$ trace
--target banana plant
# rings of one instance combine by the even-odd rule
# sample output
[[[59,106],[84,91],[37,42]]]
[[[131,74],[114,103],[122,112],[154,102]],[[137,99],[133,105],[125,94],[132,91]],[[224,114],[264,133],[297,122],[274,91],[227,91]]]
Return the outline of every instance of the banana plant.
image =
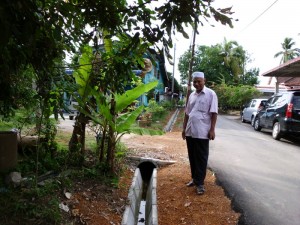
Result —
[[[73,75],[75,82],[77,86],[77,91],[76,89],[77,94],[73,93],[74,97],[80,106],[86,107],[86,102],[89,100],[90,94],[92,90],[91,86],[92,74],[93,76],[92,70],[92,66],[91,62],[93,57],[94,57],[92,53],[92,48],[88,46],[83,47],[83,52],[80,58],[79,63],[80,66],[74,71]],[[71,138],[69,142],[69,151],[72,152],[78,151],[80,149],[83,156],[85,149],[85,132],[86,126],[88,119],[85,114],[80,114],[76,117],[74,127]]]
[[[155,81],[145,84],[142,83],[130,90],[128,90],[123,94],[119,94],[113,95],[115,100],[114,113],[112,114],[111,100],[110,97],[106,97],[106,101],[103,103],[103,93],[93,90],[92,93],[93,96],[96,100],[96,106],[97,110],[90,108],[87,112],[82,106],[79,110],[84,114],[88,116],[94,123],[98,124],[103,127],[102,141],[100,145],[99,156],[100,161],[102,160],[103,152],[105,151],[104,146],[105,137],[106,137],[108,132],[108,138],[109,142],[107,151],[107,162],[109,166],[113,172],[114,164],[114,158],[116,146],[122,136],[127,133],[132,133],[140,135],[161,135],[165,132],[158,130],[148,129],[139,127],[135,125],[138,117],[144,110],[144,106],[143,105],[136,107],[133,111],[129,111],[124,113],[121,113],[129,106],[138,98],[145,93],[157,86],[158,81]],[[109,126],[108,130],[106,126]]]
[[[158,81],[153,83],[145,84],[140,83],[140,79],[132,72],[132,68],[142,67],[145,65],[142,57],[149,45],[142,41],[138,34],[131,38],[125,35],[119,35],[119,41],[113,44],[106,31],[103,31],[104,37],[104,45],[105,51],[99,52],[99,60],[96,53],[91,54],[95,59],[91,57],[85,58],[83,54],[80,63],[80,68],[75,76],[76,83],[79,85],[78,111],[80,112],[78,119],[79,124],[78,131],[84,131],[87,120],[92,120],[102,128],[102,138],[98,153],[100,151],[99,159],[101,163],[103,159],[104,150],[106,150],[106,162],[112,173],[115,171],[114,162],[116,145],[122,135],[126,133],[149,134],[161,134],[161,131],[153,131],[142,128],[138,128],[133,126],[136,119],[144,109],[143,106],[138,107],[133,111],[129,113],[123,113],[127,107],[133,103],[137,98],[157,85]],[[84,154],[84,141],[78,145],[75,144],[74,149],[80,147],[83,156]],[[72,143],[76,143],[76,139],[79,135],[73,132],[72,139],[75,139]],[[80,140],[85,141],[84,133],[80,133]],[[132,90],[125,91],[128,86]],[[89,67],[84,67],[87,65],[92,65]]]
[[[108,121],[108,124],[113,127],[116,134],[119,137],[126,133],[133,133],[143,135],[143,134],[156,135],[160,135],[164,133],[160,131],[148,129],[140,128],[133,126],[138,116],[143,112],[144,106],[142,105],[138,107],[132,111],[124,113],[121,112],[124,110],[130,105],[138,98],[145,93],[156,87],[159,81],[155,81],[145,84],[141,83],[136,87],[132,89],[125,92],[124,94],[120,95],[119,94],[115,95],[115,100],[116,104],[115,107],[115,111],[117,114],[116,123],[113,123],[113,115],[111,115],[110,110],[109,97],[104,105],[101,100],[102,98],[102,93],[93,90],[93,96],[95,97],[99,111],[93,110],[95,109],[90,109],[91,113],[84,111],[95,123],[103,124],[103,121],[98,118],[103,118]]]

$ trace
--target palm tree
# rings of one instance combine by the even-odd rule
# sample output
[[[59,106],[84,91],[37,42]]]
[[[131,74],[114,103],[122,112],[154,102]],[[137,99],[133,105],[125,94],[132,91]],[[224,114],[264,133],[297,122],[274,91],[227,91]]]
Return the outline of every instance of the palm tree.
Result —
[[[222,45],[222,50],[221,54],[223,57],[224,63],[230,70],[232,74],[233,78],[236,83],[239,81],[239,75],[243,75],[244,71],[244,66],[246,58],[246,53],[240,45],[235,41],[227,41],[225,37],[223,44]]]
[[[277,58],[278,56],[282,56],[280,63],[281,64],[286,62],[290,60],[300,56],[300,52],[299,48],[292,48],[295,44],[295,43],[292,38],[285,37],[283,44],[282,42],[281,45],[283,50],[279,52],[274,55],[274,58]]]

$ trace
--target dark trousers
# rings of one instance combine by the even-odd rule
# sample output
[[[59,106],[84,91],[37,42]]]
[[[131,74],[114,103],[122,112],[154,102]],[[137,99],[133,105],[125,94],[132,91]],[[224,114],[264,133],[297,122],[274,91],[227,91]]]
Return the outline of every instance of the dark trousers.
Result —
[[[189,137],[187,135],[186,140],[189,160],[190,164],[191,174],[193,180],[196,185],[203,185],[206,176],[206,172],[209,153],[209,139],[201,139]]]

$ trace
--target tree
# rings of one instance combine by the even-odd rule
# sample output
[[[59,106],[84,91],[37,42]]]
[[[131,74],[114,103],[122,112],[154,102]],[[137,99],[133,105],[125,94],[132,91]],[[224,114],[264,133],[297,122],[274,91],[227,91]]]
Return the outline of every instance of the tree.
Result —
[[[244,64],[246,59],[246,55],[245,52],[241,46],[235,41],[227,41],[226,38],[225,38],[222,44],[222,49],[221,53],[220,53],[223,58],[224,63],[226,67],[228,67],[231,74],[230,74],[233,78],[234,83],[239,83],[239,75],[243,75],[244,73]]]
[[[96,47],[98,45],[98,41],[106,35],[111,37],[121,33],[125,34],[130,36],[133,46],[135,40],[134,36],[136,35],[141,38],[150,45],[155,45],[161,41],[169,58],[171,57],[167,48],[172,47],[172,35],[175,30],[188,37],[183,28],[183,24],[191,24],[198,23],[210,17],[226,25],[232,26],[231,19],[225,15],[230,15],[230,10],[214,9],[211,5],[211,1],[206,1],[196,0],[192,1],[182,0],[173,0],[162,3],[161,2],[152,10],[151,0],[143,0],[136,2],[128,3],[124,0],[100,1],[85,0],[79,1],[29,0],[24,2],[4,0],[0,2],[0,10],[1,14],[0,25],[2,29],[2,34],[0,40],[0,50],[1,54],[0,59],[0,83],[1,91],[6,89],[6,95],[0,99],[1,105],[5,100],[6,104],[6,109],[13,109],[10,103],[14,103],[15,99],[13,88],[13,82],[18,75],[20,71],[28,65],[32,66],[37,76],[44,76],[44,72],[55,66],[54,59],[63,58],[66,51],[76,51],[77,47],[90,42],[92,39]],[[93,29],[86,29],[87,25]],[[5,114],[2,109],[1,114]],[[160,22],[160,26],[156,21]]]
[[[249,70],[243,75],[241,83],[244,85],[254,86],[254,85],[258,84],[259,80],[258,82],[259,69],[257,68],[253,68]]]
[[[207,82],[211,84],[214,83],[220,83],[220,77],[222,77],[228,82],[232,80],[232,79],[230,75],[230,69],[225,66],[224,67],[224,63],[223,58],[220,53],[221,49],[221,46],[217,44],[217,45],[209,47],[205,46],[200,47],[198,53],[202,55],[195,61],[199,63],[198,67],[199,71],[201,68],[204,72],[205,71]]]
[[[281,56],[280,64],[287,62],[287,61],[295,58],[300,56],[300,50],[298,48],[294,48],[292,47],[296,44],[295,43],[292,38],[290,38],[286,37],[281,45],[282,47],[282,51],[277,52],[274,56],[274,58]]]
[[[219,84],[223,81],[228,84],[245,84],[252,85],[258,82],[257,78],[258,74],[258,69],[254,69],[246,70],[247,63],[250,62],[250,58],[247,53],[242,46],[239,46],[237,42],[232,41],[228,42],[227,41],[222,44],[218,44],[211,46],[198,46],[195,52],[195,59],[193,67],[193,71],[199,70],[204,72],[207,80],[209,84]],[[190,51],[186,51],[179,59],[178,68],[181,74],[181,82],[186,84],[188,73],[188,67],[191,55]]]
[[[15,86],[22,86],[22,81],[15,83],[18,78],[21,71],[28,67],[33,69],[37,81],[47,79],[50,83],[54,81],[50,72],[56,64],[57,58],[61,61],[64,56],[64,50],[70,50],[79,39],[84,37],[81,34],[84,29],[84,25],[80,11],[75,5],[64,1],[53,1],[49,0],[45,1],[38,0],[16,1],[3,0],[0,4],[0,25],[2,29],[2,34],[0,40],[0,90],[6,92],[3,98],[1,93],[0,106],[5,102],[6,111],[0,110],[1,115],[8,116],[13,108],[17,97],[14,93]]]

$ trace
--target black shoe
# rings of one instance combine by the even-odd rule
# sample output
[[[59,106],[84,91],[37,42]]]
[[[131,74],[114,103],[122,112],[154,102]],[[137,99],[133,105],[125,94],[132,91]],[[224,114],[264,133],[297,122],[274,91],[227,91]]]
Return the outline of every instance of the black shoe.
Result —
[[[192,180],[186,184],[187,187],[191,187],[195,185],[196,184],[192,181],[194,180]]]
[[[198,187],[197,185],[196,191],[198,195],[202,195],[206,192],[205,191],[204,185],[199,185]]]

